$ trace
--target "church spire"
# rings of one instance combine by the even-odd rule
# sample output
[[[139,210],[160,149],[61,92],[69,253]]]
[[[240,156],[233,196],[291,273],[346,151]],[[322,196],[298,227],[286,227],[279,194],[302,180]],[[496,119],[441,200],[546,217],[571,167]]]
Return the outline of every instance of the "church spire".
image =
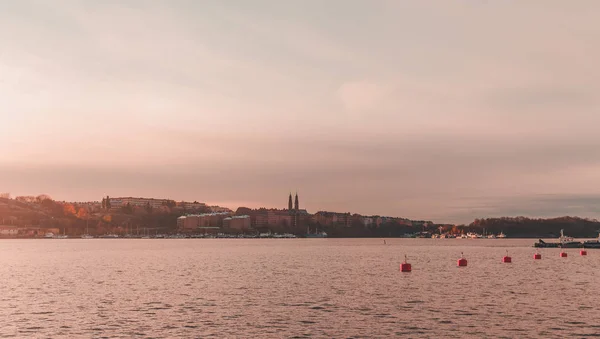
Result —
[[[295,210],[298,211],[299,209],[299,201],[298,194],[296,191],[295,200]]]
[[[292,202],[292,194],[290,191],[288,205],[288,210],[290,210],[291,211],[293,207]]]

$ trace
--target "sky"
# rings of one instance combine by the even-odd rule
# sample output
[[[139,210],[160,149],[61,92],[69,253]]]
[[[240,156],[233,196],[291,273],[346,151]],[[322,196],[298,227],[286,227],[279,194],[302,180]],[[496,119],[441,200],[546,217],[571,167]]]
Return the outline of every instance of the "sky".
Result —
[[[600,2],[595,0],[417,1],[377,0],[281,1],[277,0],[71,1],[0,0],[0,191],[18,195],[46,193],[58,200],[77,201],[100,200],[102,196],[134,196],[194,200],[231,207],[286,207],[289,192],[299,192],[301,206],[313,213],[320,210],[403,217],[464,224],[476,218],[502,216],[550,217],[568,215],[600,219],[600,19]]]

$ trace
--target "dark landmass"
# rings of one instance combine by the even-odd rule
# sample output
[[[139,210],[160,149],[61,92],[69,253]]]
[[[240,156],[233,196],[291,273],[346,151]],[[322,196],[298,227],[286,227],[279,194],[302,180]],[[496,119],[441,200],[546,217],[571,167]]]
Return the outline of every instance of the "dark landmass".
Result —
[[[309,231],[327,232],[329,237],[391,237],[426,236],[435,233],[444,233],[459,234],[469,232],[495,234],[502,232],[510,238],[557,238],[560,234],[560,230],[564,229],[565,234],[577,238],[596,238],[600,229],[600,221],[568,216],[548,219],[537,219],[521,217],[513,217],[478,219],[467,225],[438,224],[428,221],[418,221],[399,218],[328,212],[306,213],[295,218],[293,224],[284,220],[275,224],[259,224],[257,220],[273,211],[285,214],[285,210],[251,209],[241,207],[230,215],[249,215],[252,219],[252,227],[248,229],[225,229],[222,222],[216,221],[211,230],[194,230],[190,232],[221,232],[233,234],[266,232],[291,233],[302,237]],[[92,235],[113,234],[141,234],[150,233],[173,234],[183,232],[178,228],[177,221],[179,216],[214,212],[208,207],[191,210],[182,207],[174,201],[158,208],[126,206],[118,209],[110,209],[101,202],[79,203],[58,202],[45,195],[34,197],[0,198],[0,225],[3,229],[0,237],[39,237],[49,231],[76,237],[88,233]],[[11,228],[19,230],[13,232]]]
[[[561,229],[564,229],[565,235],[577,238],[597,238],[600,231],[600,221],[593,219],[588,219],[576,217],[565,216],[554,218],[544,219],[538,218],[512,217],[477,219],[468,226],[468,230],[481,231],[484,229],[488,232],[495,233],[502,231],[509,237],[520,238],[556,238],[560,236]]]

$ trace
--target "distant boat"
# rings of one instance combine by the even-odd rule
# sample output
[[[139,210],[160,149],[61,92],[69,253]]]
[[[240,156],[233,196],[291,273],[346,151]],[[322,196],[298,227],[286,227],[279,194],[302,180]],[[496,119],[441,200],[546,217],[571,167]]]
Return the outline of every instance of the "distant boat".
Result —
[[[62,235],[60,234],[54,236],[55,239],[67,239],[68,237],[69,236],[65,234],[65,230],[63,228],[63,233]]]
[[[600,248],[600,233],[599,236],[597,240],[590,241],[586,241],[583,243],[583,247],[586,248]]]
[[[553,243],[548,243],[544,242],[541,238],[536,244],[535,242],[534,247],[539,247],[554,248],[558,247],[563,248],[579,248],[584,246],[584,244],[580,242],[576,241],[571,237],[567,236],[564,235],[564,230],[561,229],[560,233],[559,242]]]
[[[476,233],[469,232],[468,234],[467,232],[467,238],[474,239],[482,238],[482,236]]]
[[[119,238],[119,236],[115,234],[106,234],[101,236],[98,238],[110,239]]]
[[[558,243],[547,243],[545,242],[541,239],[539,239],[537,243],[534,243],[534,247],[539,248],[558,248],[560,244]]]
[[[54,234],[51,232],[49,232],[45,234],[44,237],[47,238],[54,238]]]
[[[86,222],[86,234],[83,234],[81,237],[81,239],[93,239],[94,237],[89,234],[89,218]]]
[[[325,232],[317,232],[315,229],[315,233],[311,233],[310,230],[310,228],[307,228],[307,231],[306,238],[325,238],[329,235]]]
[[[568,236],[564,236],[564,231],[565,230],[561,229],[561,236],[559,237],[560,245],[561,248],[577,248],[582,247],[583,243],[574,240],[574,238]]]
[[[496,237],[499,238],[506,238],[506,235],[502,232]]]

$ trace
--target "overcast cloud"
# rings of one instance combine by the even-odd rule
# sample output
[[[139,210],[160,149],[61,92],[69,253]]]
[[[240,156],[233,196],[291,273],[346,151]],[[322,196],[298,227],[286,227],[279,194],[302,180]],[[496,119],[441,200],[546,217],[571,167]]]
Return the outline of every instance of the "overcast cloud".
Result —
[[[285,207],[289,191],[299,191],[302,205],[312,211],[325,210],[399,216],[453,222],[468,222],[477,217],[522,215],[543,217],[565,215],[600,218],[600,191],[600,45],[600,3],[596,1],[340,1],[61,1],[21,1],[0,1],[0,190],[15,195],[45,193],[64,200],[97,200],[104,195],[145,196],[204,201],[234,207]]]

